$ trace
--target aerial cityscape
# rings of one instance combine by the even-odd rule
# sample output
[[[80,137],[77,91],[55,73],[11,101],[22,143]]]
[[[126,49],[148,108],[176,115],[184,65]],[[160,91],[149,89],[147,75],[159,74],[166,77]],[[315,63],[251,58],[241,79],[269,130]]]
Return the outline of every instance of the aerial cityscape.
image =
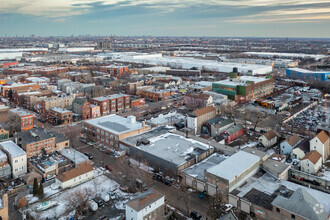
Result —
[[[150,0],[127,1],[123,0],[68,0],[62,1],[36,0],[30,1],[15,0],[0,3],[0,220],[74,220],[78,219],[95,220],[278,220],[283,219],[330,220],[330,4],[328,0],[303,1],[235,0],[205,1],[188,0],[165,2]]]

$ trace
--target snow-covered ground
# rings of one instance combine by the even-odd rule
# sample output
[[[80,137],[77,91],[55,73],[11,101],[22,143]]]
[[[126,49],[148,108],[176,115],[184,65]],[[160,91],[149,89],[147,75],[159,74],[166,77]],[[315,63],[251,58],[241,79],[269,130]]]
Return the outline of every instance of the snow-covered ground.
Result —
[[[236,146],[235,148],[239,149],[243,149],[247,147],[256,147],[258,143],[257,141],[255,142],[249,142],[245,144],[240,146]]]
[[[39,204],[40,203],[36,203],[28,207],[28,210],[32,216],[36,219],[56,219],[61,216],[68,215],[72,212],[70,207],[72,202],[71,200],[74,195],[75,197],[78,193],[83,193],[91,199],[98,196],[102,192],[108,192],[113,191],[117,194],[118,200],[115,206],[121,208],[125,207],[124,203],[128,201],[131,195],[127,193],[121,191],[119,188],[120,185],[114,181],[103,175],[101,175],[89,181],[70,189],[65,190],[57,194],[58,190],[52,190],[49,186],[45,192],[54,195],[47,200],[55,201],[59,204],[53,208],[41,212],[37,212],[36,209]],[[29,201],[29,205],[33,201],[35,197],[31,197]]]
[[[320,172],[319,175],[322,179],[326,179],[324,180],[330,181],[330,170],[324,170]]]
[[[131,165],[139,168],[140,169],[150,173],[152,173],[153,169],[153,168],[148,166],[143,163],[137,161],[131,158],[129,160]]]

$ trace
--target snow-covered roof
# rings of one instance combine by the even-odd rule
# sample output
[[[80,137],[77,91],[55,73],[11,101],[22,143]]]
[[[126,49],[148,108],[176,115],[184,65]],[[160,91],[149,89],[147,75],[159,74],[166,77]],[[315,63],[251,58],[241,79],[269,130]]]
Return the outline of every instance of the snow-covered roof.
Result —
[[[1,145],[3,150],[7,152],[7,153],[11,155],[11,157],[15,158],[21,156],[26,155],[26,152],[12,141],[11,140],[9,141],[1,142],[0,145]]]
[[[75,164],[79,164],[80,163],[88,160],[88,157],[82,153],[72,148],[65,148],[61,150],[60,153],[67,158],[74,162]]]
[[[252,166],[257,163],[259,163],[260,159],[259,157],[253,154],[248,153],[244,151],[239,151],[226,160],[219,164],[215,166],[208,169],[207,168],[207,172],[214,175],[230,181],[236,177],[240,176],[242,173]]]
[[[129,116],[126,118],[123,117],[115,114],[110,115],[86,121],[86,124],[89,124],[93,126],[97,127],[115,134],[121,134],[140,129],[142,128],[142,123],[136,121],[136,120],[135,116]]]

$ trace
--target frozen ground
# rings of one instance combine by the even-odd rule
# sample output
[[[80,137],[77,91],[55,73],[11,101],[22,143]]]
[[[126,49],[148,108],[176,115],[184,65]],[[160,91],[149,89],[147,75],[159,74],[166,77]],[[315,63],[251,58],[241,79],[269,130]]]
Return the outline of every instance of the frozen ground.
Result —
[[[236,146],[235,148],[239,149],[243,149],[247,147],[255,147],[259,144],[258,143],[257,141],[253,142],[250,142],[240,146]]]
[[[61,216],[69,215],[72,210],[70,202],[68,198],[77,195],[78,192],[88,192],[87,195],[91,199],[92,199],[102,192],[106,192],[113,191],[117,194],[118,200],[115,206],[120,208],[124,207],[124,203],[127,202],[130,197],[130,194],[122,192],[119,188],[120,185],[107,177],[103,175],[101,175],[87,182],[70,189],[65,190],[55,195],[50,197],[49,200],[58,202],[58,205],[53,208],[41,212],[37,212],[36,209],[39,204],[40,203],[36,203],[28,207],[29,213],[36,219],[55,219]],[[53,190],[47,187],[47,193],[54,194],[58,192],[58,190]],[[34,199],[30,199],[29,203],[31,204],[30,200]]]
[[[319,174],[322,179],[327,179],[325,180],[330,181],[330,170],[324,170],[322,173],[322,170]]]

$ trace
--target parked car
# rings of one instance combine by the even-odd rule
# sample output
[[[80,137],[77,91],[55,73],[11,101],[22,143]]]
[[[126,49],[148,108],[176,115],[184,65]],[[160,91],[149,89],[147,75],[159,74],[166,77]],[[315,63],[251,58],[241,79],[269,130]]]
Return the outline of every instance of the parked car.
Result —
[[[105,204],[103,200],[102,199],[98,199],[96,198],[93,200],[97,203],[98,207],[104,207]]]
[[[90,153],[86,152],[84,153],[89,159],[93,159],[93,155]]]
[[[201,214],[195,211],[193,211],[190,213],[190,217],[194,219],[195,220],[201,220],[202,218]]]
[[[111,199],[110,198],[109,194],[108,194],[104,192],[103,191],[100,195],[101,199],[105,202],[107,202]]]
[[[233,205],[231,204],[226,204],[222,207],[223,211],[227,212],[231,210],[233,207]]]
[[[112,171],[113,170],[111,166],[109,165],[105,165],[105,169],[109,170],[107,171]]]
[[[94,212],[98,209],[98,205],[95,201],[91,200],[87,202],[88,205],[90,209]]]

